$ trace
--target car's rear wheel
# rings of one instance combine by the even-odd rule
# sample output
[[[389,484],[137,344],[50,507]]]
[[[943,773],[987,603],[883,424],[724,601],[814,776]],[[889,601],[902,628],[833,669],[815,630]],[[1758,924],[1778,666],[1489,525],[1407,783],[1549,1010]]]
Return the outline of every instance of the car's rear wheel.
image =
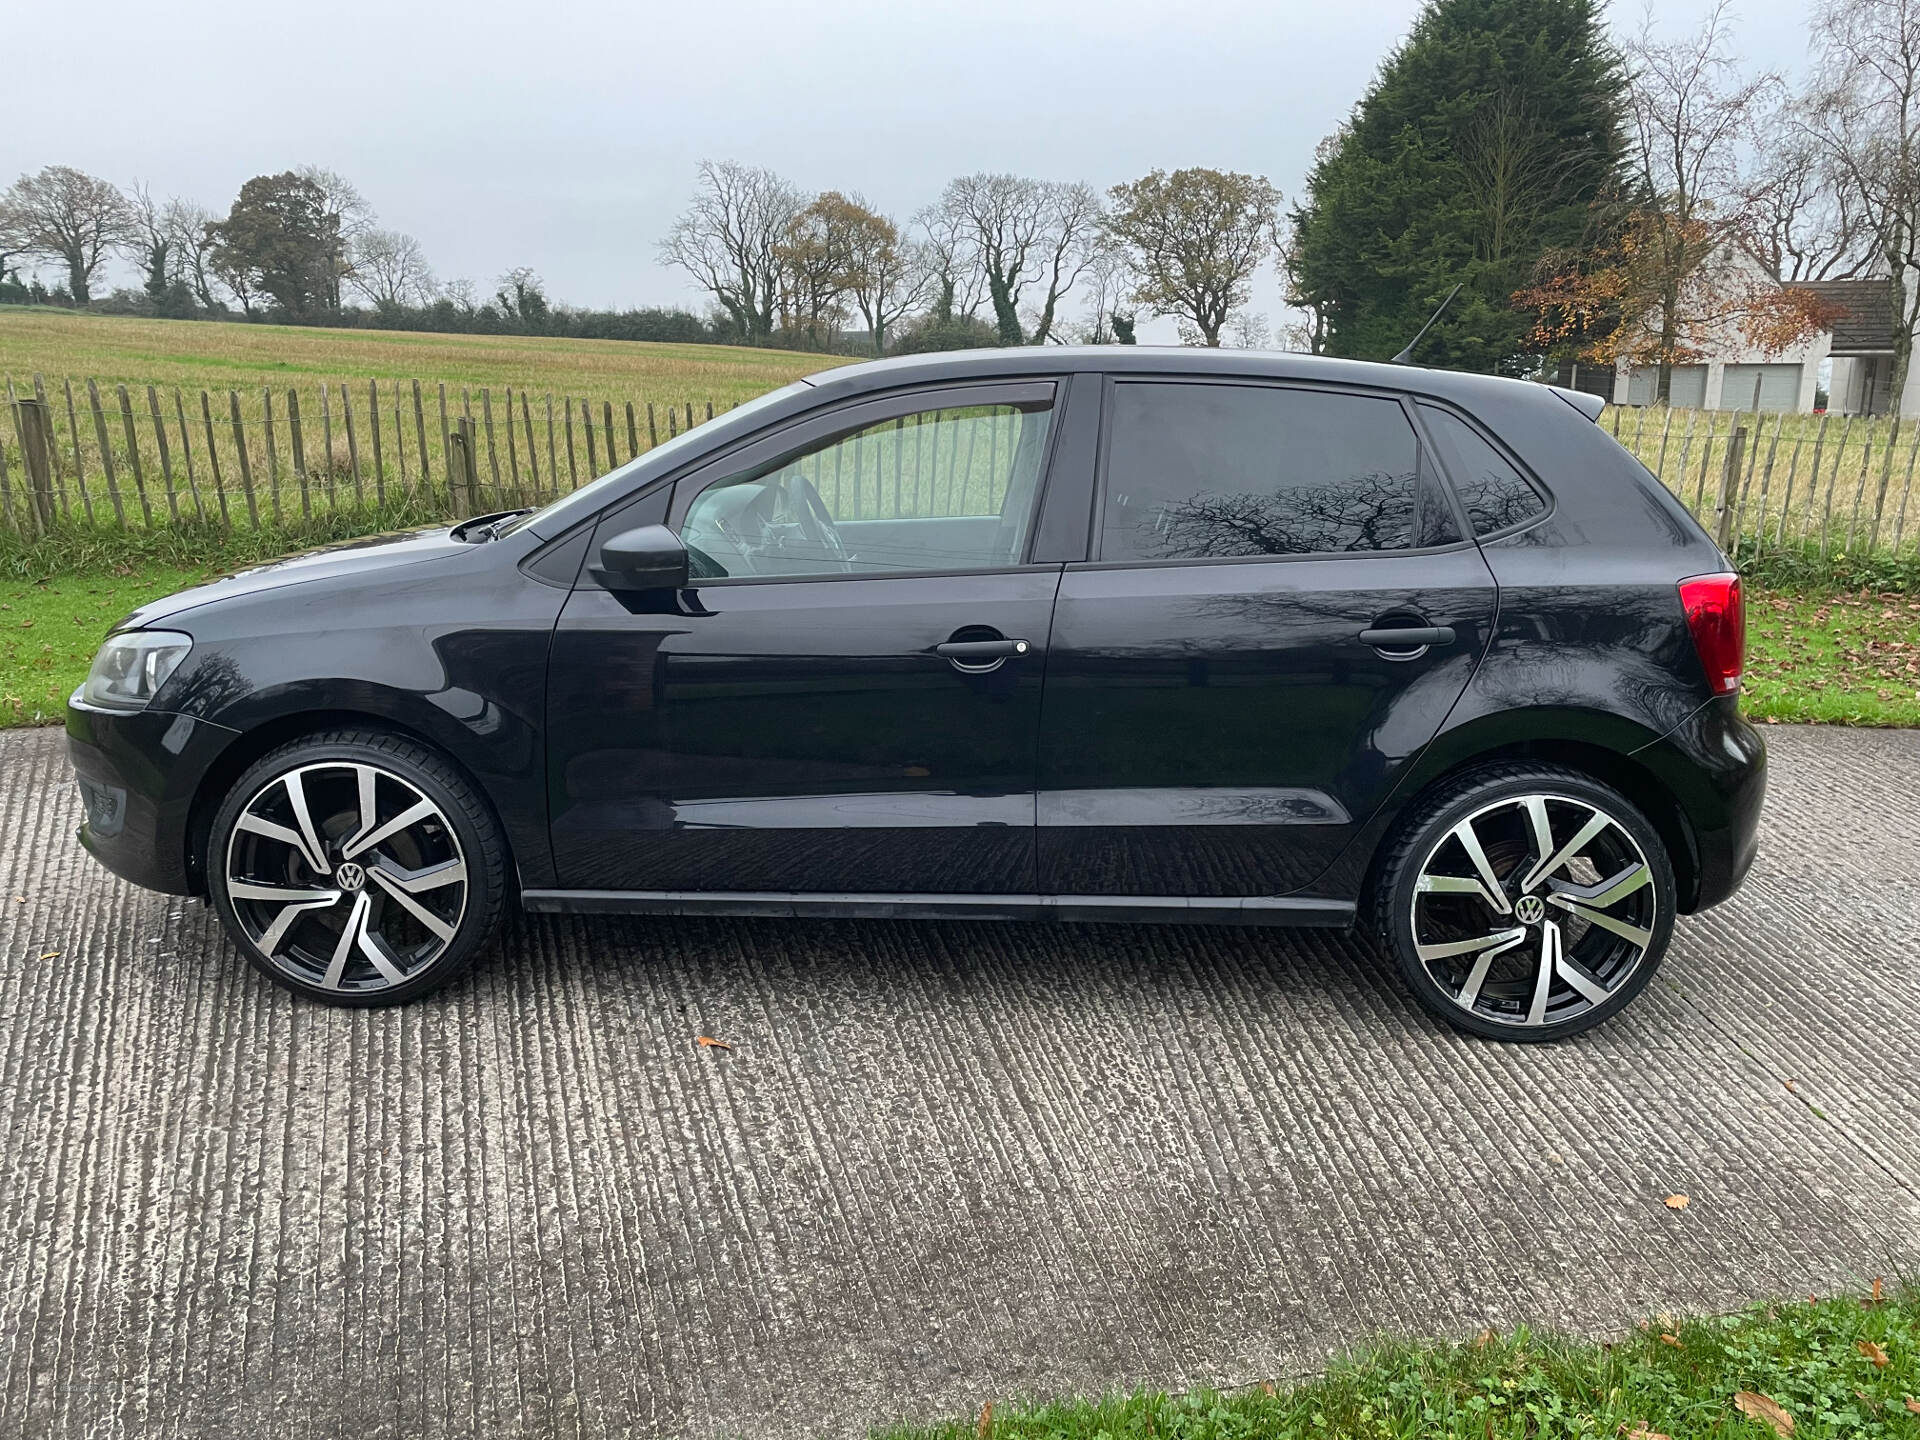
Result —
[[[498,929],[504,909],[506,863],[498,824],[475,787],[437,753],[407,738],[375,732],[343,731],[302,738],[263,757],[236,781],[211,825],[206,864],[210,895],[228,932],[254,966],[285,987],[341,1006],[402,1004],[439,988],[469,970]]]
[[[1649,982],[1669,942],[1674,919],[1675,885],[1671,861],[1657,832],[1628,800],[1611,787],[1558,767],[1505,765],[1472,772],[1424,805],[1402,829],[1381,871],[1374,898],[1376,927],[1422,1005],[1455,1026],[1486,1036],[1537,1042],[1577,1034],[1617,1014]]]

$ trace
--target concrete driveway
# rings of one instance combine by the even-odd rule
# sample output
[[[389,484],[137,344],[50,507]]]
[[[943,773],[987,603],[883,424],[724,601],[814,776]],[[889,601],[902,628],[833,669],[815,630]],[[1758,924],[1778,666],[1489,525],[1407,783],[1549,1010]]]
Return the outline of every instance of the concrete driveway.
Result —
[[[1543,1050],[1462,1039],[1423,1018],[1369,949],[1339,936],[1185,928],[1031,928],[972,923],[544,920],[517,925],[497,961],[455,992],[403,1011],[341,1012],[292,1001],[238,961],[204,907],[134,891],[95,868],[70,839],[79,814],[56,732],[0,734],[0,1435],[436,1436],[847,1433],[890,1418],[970,1412],[989,1396],[1128,1385],[1238,1384],[1298,1372],[1379,1331],[1457,1335],[1522,1320],[1605,1334],[1661,1308],[1711,1309],[1920,1267],[1920,734],[1778,729],[1762,861],[1735,903],[1682,925],[1662,975],[1632,1010],[1596,1036]]]

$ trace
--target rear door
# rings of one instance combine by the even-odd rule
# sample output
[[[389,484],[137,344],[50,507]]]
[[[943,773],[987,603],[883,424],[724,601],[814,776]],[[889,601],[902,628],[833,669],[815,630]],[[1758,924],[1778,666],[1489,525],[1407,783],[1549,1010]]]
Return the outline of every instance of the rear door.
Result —
[[[1109,383],[1093,559],[1066,567],[1056,608],[1049,661],[1037,808],[1042,889],[1057,896],[1283,896],[1310,887],[1385,797],[1402,769],[1435,734],[1487,644],[1497,596],[1491,573],[1464,528],[1408,406],[1392,394],[1254,382],[1116,381]]]

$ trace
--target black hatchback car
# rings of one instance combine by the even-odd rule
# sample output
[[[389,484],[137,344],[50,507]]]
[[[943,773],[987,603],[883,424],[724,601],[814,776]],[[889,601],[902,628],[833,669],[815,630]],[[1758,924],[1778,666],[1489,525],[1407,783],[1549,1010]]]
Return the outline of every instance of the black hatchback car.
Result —
[[[1462,1028],[1520,1040],[1565,1036],[1613,1015],[1647,984],[1680,913],[1725,900],[1750,865],[1764,785],[1764,748],[1737,711],[1743,640],[1740,587],[1726,558],[1677,501],[1595,423],[1596,400],[1524,382],[1297,356],[1101,348],[999,351],[882,362],[829,371],[740,407],[543,508],[350,545],[265,566],[146,606],[115,630],[68,710],[69,745],[87,810],[80,840],[112,871],[161,892],[206,894],[248,960],[279,983],[336,1004],[400,1003],[445,984],[475,963],[515,899],[528,910],[1366,925],[1379,933],[1423,1005]]]

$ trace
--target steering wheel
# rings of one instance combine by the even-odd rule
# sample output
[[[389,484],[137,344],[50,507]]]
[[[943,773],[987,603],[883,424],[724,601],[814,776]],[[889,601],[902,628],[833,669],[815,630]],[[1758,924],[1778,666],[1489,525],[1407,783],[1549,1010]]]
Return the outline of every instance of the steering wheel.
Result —
[[[803,474],[795,473],[786,480],[789,502],[796,515],[803,534],[843,569],[849,568],[849,553],[835,522],[813,483]]]

